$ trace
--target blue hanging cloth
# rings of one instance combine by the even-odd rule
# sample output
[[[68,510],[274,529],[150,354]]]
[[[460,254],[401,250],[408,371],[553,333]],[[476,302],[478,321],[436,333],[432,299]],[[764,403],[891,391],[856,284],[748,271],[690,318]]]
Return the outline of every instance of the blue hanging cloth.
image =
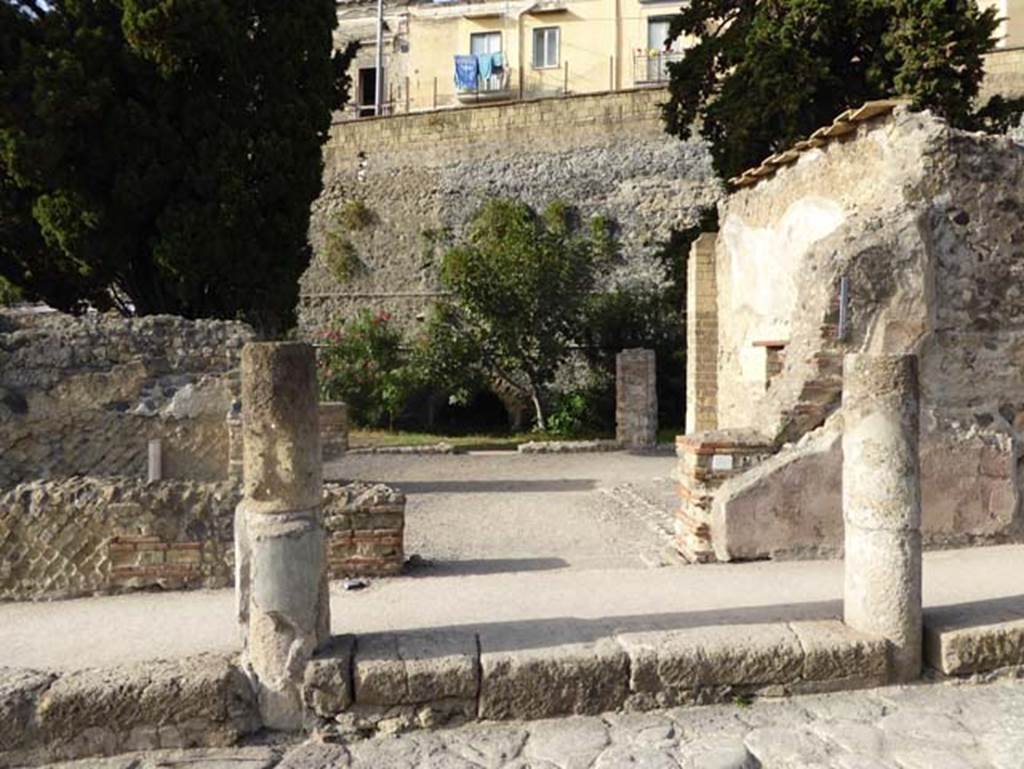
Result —
[[[465,90],[475,90],[477,87],[478,66],[477,57],[472,55],[457,55],[454,57],[455,65],[455,84],[457,88]]]
[[[476,56],[479,74],[481,79],[484,81],[488,80],[492,75],[492,69],[493,55],[489,53],[479,54]]]
[[[501,52],[496,52],[491,55],[491,65],[494,71],[499,72],[503,70],[503,58]]]

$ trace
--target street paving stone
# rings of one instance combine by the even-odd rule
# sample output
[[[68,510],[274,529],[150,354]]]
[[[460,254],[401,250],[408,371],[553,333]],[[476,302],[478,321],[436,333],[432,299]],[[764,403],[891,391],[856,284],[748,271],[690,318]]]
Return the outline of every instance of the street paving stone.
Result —
[[[235,749],[160,752],[61,764],[68,769],[184,769],[191,767],[251,769],[591,769],[1024,769],[1024,678],[1006,677],[987,683],[930,682],[909,686],[723,705],[521,722],[470,724],[456,728],[378,737],[345,745],[316,743],[256,745]]]

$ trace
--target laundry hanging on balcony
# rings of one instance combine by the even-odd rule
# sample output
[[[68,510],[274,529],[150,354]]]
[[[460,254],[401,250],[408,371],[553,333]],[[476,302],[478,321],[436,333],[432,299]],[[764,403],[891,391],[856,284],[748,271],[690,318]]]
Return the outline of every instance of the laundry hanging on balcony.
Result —
[[[500,52],[477,54],[478,68],[480,78],[485,81],[493,75],[499,75],[503,70],[503,60],[502,53]]]
[[[455,67],[455,84],[457,88],[464,90],[475,90],[478,85],[478,73],[479,69],[478,64],[477,57],[473,55],[457,55],[454,57]]]

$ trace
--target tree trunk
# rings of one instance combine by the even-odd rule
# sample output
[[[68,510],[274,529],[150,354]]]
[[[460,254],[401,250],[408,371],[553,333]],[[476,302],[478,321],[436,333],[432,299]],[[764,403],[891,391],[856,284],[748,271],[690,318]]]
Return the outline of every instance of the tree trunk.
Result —
[[[535,409],[536,425],[536,429],[540,431],[546,431],[546,422],[537,387],[531,384],[530,389],[530,397]]]

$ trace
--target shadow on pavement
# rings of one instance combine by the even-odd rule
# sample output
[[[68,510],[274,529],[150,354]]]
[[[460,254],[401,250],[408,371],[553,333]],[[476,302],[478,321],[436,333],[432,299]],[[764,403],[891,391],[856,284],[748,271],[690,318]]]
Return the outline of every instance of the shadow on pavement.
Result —
[[[417,578],[426,578],[440,576],[487,575],[506,573],[545,571],[567,568],[570,564],[562,558],[550,557],[535,557],[533,558],[515,558],[473,559],[444,561],[424,560],[411,563],[406,576]]]

